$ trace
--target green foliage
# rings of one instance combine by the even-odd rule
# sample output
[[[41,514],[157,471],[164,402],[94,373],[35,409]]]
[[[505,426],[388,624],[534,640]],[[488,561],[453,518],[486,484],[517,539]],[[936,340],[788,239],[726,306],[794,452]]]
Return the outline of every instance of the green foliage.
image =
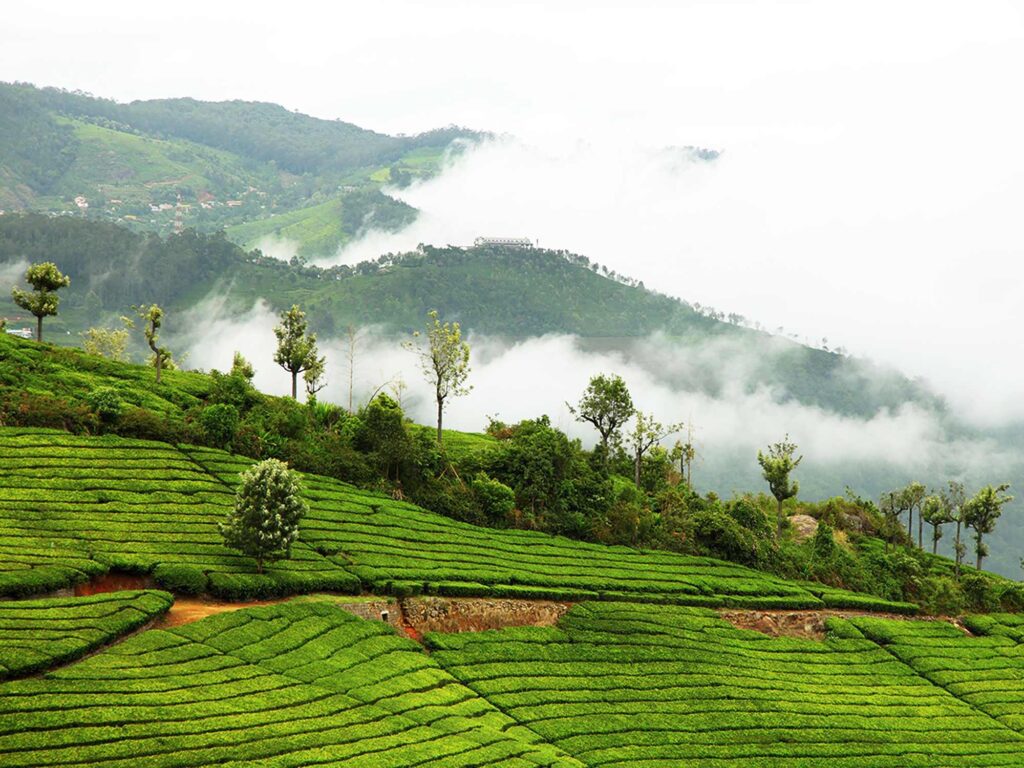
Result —
[[[295,304],[290,309],[281,313],[280,324],[273,329],[278,342],[273,360],[291,375],[292,385],[292,398],[297,399],[297,374],[312,370],[322,373],[324,360],[318,354],[315,334],[307,333],[308,325],[305,313]]]
[[[237,406],[227,403],[217,403],[208,406],[201,411],[199,417],[199,422],[211,445],[223,448],[230,446],[234,440],[239,427],[239,412]]]
[[[598,374],[592,377],[578,404],[574,406],[567,403],[569,410],[578,421],[591,423],[600,434],[602,448],[606,454],[611,444],[617,441],[622,425],[634,414],[635,410],[628,388],[622,378],[617,375]]]
[[[770,446],[767,453],[758,451],[757,460],[762,469],[763,476],[777,502],[778,508],[778,531],[781,535],[784,518],[782,505],[787,499],[795,497],[799,490],[799,483],[790,481],[790,475],[800,463],[803,457],[793,458],[798,446],[789,442],[788,434],[783,441]]]
[[[307,503],[301,499],[298,481],[286,465],[274,459],[267,459],[242,473],[234,508],[220,528],[226,544],[255,559],[258,573],[262,573],[264,562],[276,560],[290,555],[292,545],[298,536],[299,522],[308,509]]]
[[[32,292],[16,287],[12,288],[11,295],[15,304],[37,317],[37,341],[42,341],[42,322],[44,317],[56,315],[59,303],[59,297],[56,292],[71,284],[71,278],[63,274],[53,262],[33,263],[26,271],[25,280],[32,288]]]
[[[177,563],[161,563],[155,567],[152,574],[156,584],[172,593],[183,595],[200,595],[207,591],[208,580],[204,571],[197,566]]]
[[[437,310],[432,310],[427,313],[426,346],[417,342],[406,342],[403,346],[417,355],[426,381],[433,387],[437,409],[437,442],[441,446],[443,435],[443,413],[448,397],[464,396],[473,388],[465,383],[470,371],[470,346],[462,340],[460,324],[456,322],[441,322]],[[413,334],[417,340],[420,335],[418,331]]]
[[[155,383],[160,384],[164,368],[173,369],[172,355],[168,349],[159,345],[159,332],[163,324],[164,312],[162,308],[156,304],[146,305],[133,308],[144,322],[143,331],[145,339],[152,353],[151,362],[156,372]]]
[[[1004,505],[1012,501],[1014,497],[1004,494],[1009,486],[1005,484],[996,487],[989,485],[984,487],[972,498],[962,506],[962,517],[964,524],[974,530],[976,558],[976,567],[980,570],[983,559],[988,553],[987,545],[983,540],[984,536],[993,532],[1000,516]]]
[[[105,386],[94,389],[86,398],[86,402],[104,424],[109,424],[116,421],[124,411],[125,405],[118,391],[114,387]]]

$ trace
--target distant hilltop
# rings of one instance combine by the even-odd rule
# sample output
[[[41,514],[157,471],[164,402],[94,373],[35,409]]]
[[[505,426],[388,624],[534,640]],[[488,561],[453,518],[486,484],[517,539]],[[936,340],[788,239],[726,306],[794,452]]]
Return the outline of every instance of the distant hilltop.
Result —
[[[500,246],[524,248],[533,248],[536,243],[528,238],[512,238],[490,237],[477,237],[474,241],[474,246],[480,247],[483,246]]]

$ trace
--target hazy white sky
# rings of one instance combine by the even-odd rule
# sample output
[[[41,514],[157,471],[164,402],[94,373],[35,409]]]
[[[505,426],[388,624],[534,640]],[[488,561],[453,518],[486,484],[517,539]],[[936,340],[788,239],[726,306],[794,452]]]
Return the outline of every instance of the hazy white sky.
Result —
[[[405,193],[425,214],[411,232],[361,245],[363,251],[429,242],[461,242],[477,233],[526,235],[588,255],[665,291],[839,344],[931,379],[970,415],[986,421],[1024,415],[1024,314],[1020,299],[1024,285],[1024,104],[1019,93],[1024,64],[1024,5],[998,2],[860,2],[454,3],[9,3],[0,26],[0,79],[76,88],[123,100],[165,96],[274,101],[305,112],[391,132],[413,132],[452,122],[516,136],[467,156],[439,180]],[[667,163],[659,148],[689,143],[725,150],[719,161],[707,168]]]

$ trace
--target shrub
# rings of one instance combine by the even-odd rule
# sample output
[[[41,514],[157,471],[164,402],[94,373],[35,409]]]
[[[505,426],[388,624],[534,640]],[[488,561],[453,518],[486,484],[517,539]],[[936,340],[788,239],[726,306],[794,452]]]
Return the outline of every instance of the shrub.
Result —
[[[124,409],[124,403],[116,389],[112,387],[98,387],[87,395],[86,402],[103,424],[108,425],[116,421]]]
[[[487,523],[491,525],[506,525],[515,506],[515,496],[511,488],[499,481],[491,478],[484,472],[479,472],[470,484],[473,493]]]
[[[922,606],[927,613],[939,615],[958,615],[964,611],[966,602],[964,593],[960,585],[952,577],[933,577],[923,580],[920,599]]]
[[[116,426],[116,432],[120,435],[140,439],[160,441],[175,444],[183,441],[184,435],[184,426],[179,422],[173,421],[150,410],[142,408],[129,407],[121,415]]]
[[[990,578],[980,573],[974,572],[964,573],[961,579],[961,586],[969,608],[976,610],[989,612],[999,610],[999,590]]]
[[[157,585],[173,593],[188,595],[198,595],[204,593],[207,589],[208,580],[206,574],[198,566],[170,563],[165,563],[157,566],[153,571],[153,576]]]
[[[219,403],[204,408],[199,415],[199,422],[208,441],[214,446],[223,448],[231,444],[237,432],[239,423],[239,412],[237,407],[231,404]]]

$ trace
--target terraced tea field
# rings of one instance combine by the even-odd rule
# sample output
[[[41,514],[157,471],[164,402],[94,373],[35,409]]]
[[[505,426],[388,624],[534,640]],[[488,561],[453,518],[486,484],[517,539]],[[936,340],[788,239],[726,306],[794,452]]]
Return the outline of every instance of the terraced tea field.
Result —
[[[182,628],[149,630],[86,660],[39,677],[0,684],[0,751],[4,766],[80,766],[137,767],[273,765],[415,766],[430,762],[451,766],[577,766],[582,765],[536,737],[454,679],[413,642],[396,636],[385,624],[356,619],[326,602],[295,602],[212,617]]]
[[[165,613],[173,603],[173,596],[165,592],[151,591],[124,591],[79,598],[64,598],[0,602],[0,679],[25,675],[73,660],[142,626]]]
[[[960,695],[904,662],[849,621],[837,620],[826,641],[780,639],[734,628],[703,608],[595,602],[575,606],[554,628],[520,628],[454,635],[428,634],[429,653],[382,622],[355,618],[327,598],[299,598],[288,602],[216,615],[191,624],[137,633],[85,659],[34,677],[0,682],[0,754],[3,766],[109,766],[113,768],[180,768],[211,765],[328,766],[665,766],[785,768],[870,768],[1018,766],[1024,758],[1024,737],[1004,718],[987,711],[987,701]],[[953,630],[964,658],[975,648],[983,659],[991,645],[946,623],[864,619],[871,632],[899,638],[903,648],[936,652],[930,640]],[[5,607],[8,624],[21,612],[35,620],[45,601],[14,601]],[[72,598],[59,611],[78,605],[70,631],[101,602],[93,598]],[[111,603],[134,604],[153,592],[107,595]],[[1016,669],[1004,664],[1007,681]]]
[[[871,608],[911,611],[915,608],[824,587],[798,584],[727,562],[678,554],[594,545],[533,532],[477,528],[325,477],[305,476],[305,492],[310,505],[291,559],[272,565],[266,575],[256,576],[252,560],[224,547],[216,526],[232,505],[239,472],[249,466],[249,460],[210,449],[108,437],[85,437],[52,431],[0,428],[0,449],[6,466],[0,482],[0,595],[21,596],[57,589],[111,569],[152,574],[157,584],[175,593],[209,593],[232,600],[321,591],[464,595],[648,601],[694,605],[810,608],[851,604]]]
[[[1021,765],[1024,761],[1024,737],[985,711],[920,675],[881,646],[843,625],[825,642],[776,638],[733,628],[711,611],[696,608],[591,603],[575,607],[555,628],[531,628],[458,635],[428,635],[434,658],[459,680],[527,728],[590,766],[828,766],[833,768]],[[948,624],[878,620],[872,621],[895,632],[917,627],[958,629]],[[965,648],[979,640],[960,636]]]

